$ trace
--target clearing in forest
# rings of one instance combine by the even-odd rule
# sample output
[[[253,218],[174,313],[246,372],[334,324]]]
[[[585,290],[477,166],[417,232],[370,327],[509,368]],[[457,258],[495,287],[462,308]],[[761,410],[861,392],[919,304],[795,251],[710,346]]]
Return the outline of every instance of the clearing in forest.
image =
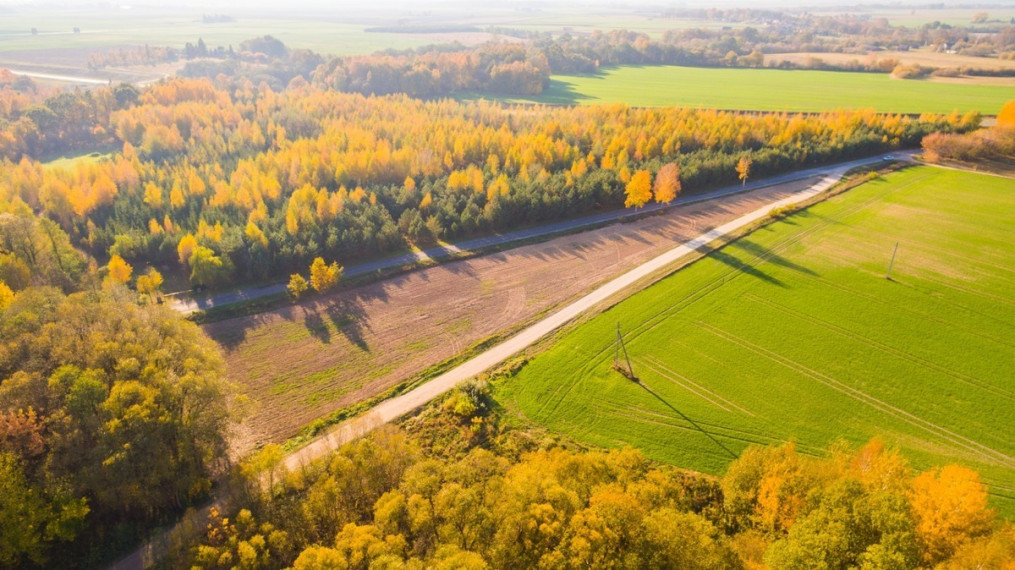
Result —
[[[796,441],[802,451],[818,453],[840,437],[856,446],[878,435],[897,447],[919,468],[955,462],[975,468],[991,486],[996,505],[1009,516],[1015,513],[1015,393],[1012,366],[1015,361],[1015,250],[1010,246],[1015,226],[1015,180],[919,166],[888,175],[779,221],[725,247],[563,334],[513,376],[497,383],[497,397],[511,411],[583,441],[608,447],[635,446],[654,459],[718,475],[748,445]],[[612,369],[618,321],[638,383]],[[896,242],[899,246],[891,280],[884,278]]]

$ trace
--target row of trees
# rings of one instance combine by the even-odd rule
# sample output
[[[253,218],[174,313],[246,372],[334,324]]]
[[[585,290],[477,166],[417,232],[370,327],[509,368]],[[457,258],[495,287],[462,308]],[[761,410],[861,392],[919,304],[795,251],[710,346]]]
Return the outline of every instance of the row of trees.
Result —
[[[117,255],[102,270],[73,247],[62,230],[51,220],[38,218],[23,207],[0,214],[0,567],[93,567],[108,562],[109,557],[136,543],[152,525],[166,521],[209,493],[213,479],[227,472],[225,430],[229,419],[228,387],[220,378],[223,363],[217,349],[196,326],[159,304],[138,302],[138,294],[123,287],[134,269]],[[139,292],[157,291],[162,276],[151,270],[137,280]]]
[[[272,482],[268,490],[252,484],[237,514],[213,512],[201,542],[179,551],[173,565],[206,568],[249,567],[338,568],[774,568],[868,568],[967,567],[973,560],[982,567],[1000,568],[1015,561],[1015,530],[988,508],[986,490],[975,472],[953,465],[916,474],[901,456],[875,441],[856,451],[837,444],[825,459],[799,455],[793,445],[748,448],[720,480],[651,463],[636,451],[579,451],[562,442],[522,430],[501,428],[482,387],[467,385],[413,419],[403,431],[391,428],[356,442],[302,470],[286,473],[274,469],[280,450],[267,448],[247,466],[252,478],[255,464],[268,467],[256,480]]]
[[[850,71],[890,72],[898,67],[898,61],[867,56],[872,52],[926,47],[981,56],[1004,56],[1015,50],[1015,25],[993,30],[927,24],[918,28],[890,25],[887,20],[845,16],[825,17],[802,13],[755,13],[745,19],[754,26],[731,28],[668,30],[658,38],[625,30],[599,31],[584,35],[537,34],[528,44],[492,42],[472,49],[458,44],[431,46],[402,51],[387,50],[370,56],[332,57],[314,73],[314,82],[340,90],[369,94],[405,93],[418,97],[438,97],[464,91],[516,94],[541,93],[551,73],[590,73],[605,65],[674,65],[759,67],[765,65],[765,55],[803,52],[854,53],[859,56],[854,62],[834,65],[816,59],[801,66]],[[980,69],[966,67],[953,73],[980,74],[1006,74],[987,65]],[[784,61],[778,67],[797,67],[802,65]]]
[[[964,134],[933,133],[923,139],[922,144],[925,159],[931,162],[956,161],[965,162],[975,162],[985,160],[1010,160],[1015,157],[1015,100],[1007,103],[1001,110],[993,127]]]
[[[30,160],[0,163],[0,211],[22,203],[60,225],[76,243],[101,260],[115,254],[134,265],[151,263],[163,269],[182,268],[196,285],[215,286],[237,278],[262,279],[307,267],[315,257],[351,262],[418,243],[507,229],[625,205],[627,185],[654,176],[664,202],[677,193],[737,181],[737,166],[747,154],[753,159],[752,175],[766,175],[810,164],[856,157],[913,144],[932,131],[964,130],[977,125],[978,116],[886,116],[867,111],[825,113],[818,115],[753,114],[684,109],[633,109],[622,106],[566,108],[514,108],[486,103],[463,104],[450,101],[421,101],[403,96],[365,97],[305,86],[280,92],[246,83],[228,93],[205,80],[176,80],[148,88],[95,127],[122,141],[123,152],[98,163],[83,161],[67,169],[45,168]],[[89,97],[95,101],[114,96],[102,88]]]
[[[503,94],[531,95],[541,93],[548,84],[551,67],[545,56],[518,43],[489,43],[474,49],[457,48],[453,52],[443,48],[432,48],[427,51],[334,58],[321,65],[314,73],[314,83],[341,91],[377,95],[403,93],[416,97],[429,98],[467,91],[479,91]]]

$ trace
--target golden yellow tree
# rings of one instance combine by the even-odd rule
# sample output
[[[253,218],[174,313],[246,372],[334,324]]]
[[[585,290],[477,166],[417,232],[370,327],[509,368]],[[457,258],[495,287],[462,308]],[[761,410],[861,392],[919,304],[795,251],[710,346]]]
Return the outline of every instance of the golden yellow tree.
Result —
[[[4,309],[12,302],[14,297],[14,293],[10,287],[6,285],[7,284],[0,280],[0,312]]]
[[[327,291],[335,286],[341,278],[343,270],[336,262],[327,265],[321,257],[316,257],[310,267],[310,284],[316,291],[321,292]]]
[[[751,168],[754,160],[748,155],[745,155],[740,158],[736,167],[736,171],[740,180],[742,181],[742,185],[745,185],[747,180],[750,175]]]
[[[177,247],[179,261],[182,265],[188,263],[194,251],[198,245],[196,238],[192,234],[188,233],[182,238],[180,240]]]
[[[154,268],[150,268],[148,272],[144,275],[139,276],[137,282],[137,291],[142,294],[153,295],[157,293],[161,287],[164,281],[163,277],[160,272]]]
[[[107,266],[108,272],[108,279],[114,283],[123,284],[128,282],[132,273],[132,268],[123,258],[118,255],[114,254],[111,258]]]
[[[924,472],[913,480],[910,501],[916,521],[916,532],[924,546],[924,560],[931,566],[949,557],[961,546],[972,539],[989,532],[995,513],[989,509],[987,503],[987,491],[976,472],[967,468],[955,465],[949,465],[945,467]]]
[[[1001,126],[1015,126],[1015,99],[1006,103],[999,112],[996,119],[996,125]]]
[[[287,289],[290,294],[293,298],[298,300],[302,295],[309,288],[306,279],[301,274],[297,273],[295,274],[291,274],[289,283]]]
[[[679,166],[675,163],[670,162],[661,167],[656,176],[654,183],[654,198],[657,203],[670,203],[678,196],[681,190],[681,185],[679,177]]]
[[[645,205],[652,197],[652,180],[651,173],[646,170],[640,170],[633,174],[626,186],[626,194],[625,207],[640,207]]]

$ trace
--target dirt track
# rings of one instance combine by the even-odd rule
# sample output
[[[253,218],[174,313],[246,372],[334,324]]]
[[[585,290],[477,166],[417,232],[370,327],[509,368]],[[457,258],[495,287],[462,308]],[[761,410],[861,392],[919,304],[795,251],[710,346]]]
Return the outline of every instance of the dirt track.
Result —
[[[814,180],[804,180],[699,204],[694,204],[627,224],[620,224],[420,271],[343,292],[324,299],[253,316],[228,320],[204,326],[207,333],[225,347],[229,379],[244,387],[255,404],[252,414],[234,436],[234,451],[240,453],[265,442],[284,440],[318,417],[377,394],[495,334],[501,333],[580,295],[680,242],[810,185]]]

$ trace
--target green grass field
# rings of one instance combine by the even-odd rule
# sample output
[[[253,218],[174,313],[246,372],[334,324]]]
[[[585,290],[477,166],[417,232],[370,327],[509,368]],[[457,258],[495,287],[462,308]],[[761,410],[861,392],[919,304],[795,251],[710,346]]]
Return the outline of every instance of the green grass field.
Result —
[[[954,110],[962,112],[976,110],[988,115],[996,114],[1013,95],[1012,88],[1003,86],[950,84],[915,80],[896,80],[885,74],[792,70],[729,68],[701,68],[670,66],[624,66],[604,69],[594,75],[559,75],[551,77],[550,87],[539,96],[509,99],[510,101],[555,104],[595,104],[623,102],[633,106],[664,106],[673,105],[710,108],[775,111],[820,111],[844,108],[872,108],[880,112],[923,113],[948,113]]]
[[[42,160],[43,167],[54,169],[70,169],[75,167],[79,163],[97,163],[112,157],[114,152],[112,149],[105,151],[84,151],[76,153],[70,153],[60,156]]]
[[[1009,6],[994,6],[989,9],[968,6],[964,7],[955,6],[941,7],[933,7],[928,5],[918,6],[888,7],[886,5],[875,8],[871,8],[868,13],[873,18],[886,18],[892,26],[918,27],[935,22],[957,26],[972,26],[972,19],[975,14],[982,11],[987,12],[989,21],[986,25],[996,25],[1000,23],[1006,23],[1015,16],[1015,11]],[[827,16],[839,13],[832,11]]]
[[[0,7],[0,54],[11,51],[111,47],[143,44],[178,47],[202,37],[209,46],[237,46],[242,41],[265,34],[273,35],[291,47],[311,49],[320,53],[339,55],[366,54],[385,49],[403,49],[456,40],[467,40],[468,35],[365,32],[368,27],[393,25],[390,11],[381,7],[361,6],[353,11],[329,10],[249,14],[241,8],[231,10],[199,7],[165,8],[141,5],[126,10],[109,4],[56,10],[21,7],[4,12]],[[729,24],[686,18],[653,18],[625,8],[607,9],[592,13],[585,7],[560,6],[553,9],[530,12],[478,7],[465,14],[455,7],[431,9],[429,15],[406,15],[404,24],[433,26],[466,24],[481,29],[493,26],[534,31],[559,32],[564,29],[585,32],[601,29],[627,29],[660,36],[664,30],[694,27],[714,28]],[[202,14],[220,11],[233,15],[236,21],[223,23],[202,23]]]
[[[803,452],[820,453],[839,437],[857,446],[878,435],[899,448],[919,468],[955,462],[977,469],[991,486],[994,502],[1007,516],[1015,516],[1015,252],[1015,180],[919,166],[878,179],[759,230],[676,273],[562,335],[512,377],[496,383],[497,397],[509,410],[585,442],[608,447],[635,446],[654,459],[718,475],[746,445],[796,441]],[[640,385],[611,369],[618,321]],[[883,277],[896,241],[900,244],[891,282]]]
[[[434,42],[434,38],[424,35],[365,32],[369,24],[335,20],[334,16],[327,17],[310,14],[296,14],[271,18],[264,16],[238,17],[236,21],[224,23],[201,23],[202,9],[164,10],[150,7],[125,10],[110,6],[105,9],[94,8],[39,12],[17,12],[4,15],[0,28],[0,53],[25,50],[73,49],[143,45],[182,47],[188,42],[195,43],[201,37],[209,47],[233,45],[236,49],[242,41],[267,34],[282,40],[289,47],[311,49],[323,54],[343,55],[372,53],[384,49],[407,49]],[[80,33],[73,33],[73,27],[79,27]],[[37,34],[31,34],[31,28],[36,28]]]

